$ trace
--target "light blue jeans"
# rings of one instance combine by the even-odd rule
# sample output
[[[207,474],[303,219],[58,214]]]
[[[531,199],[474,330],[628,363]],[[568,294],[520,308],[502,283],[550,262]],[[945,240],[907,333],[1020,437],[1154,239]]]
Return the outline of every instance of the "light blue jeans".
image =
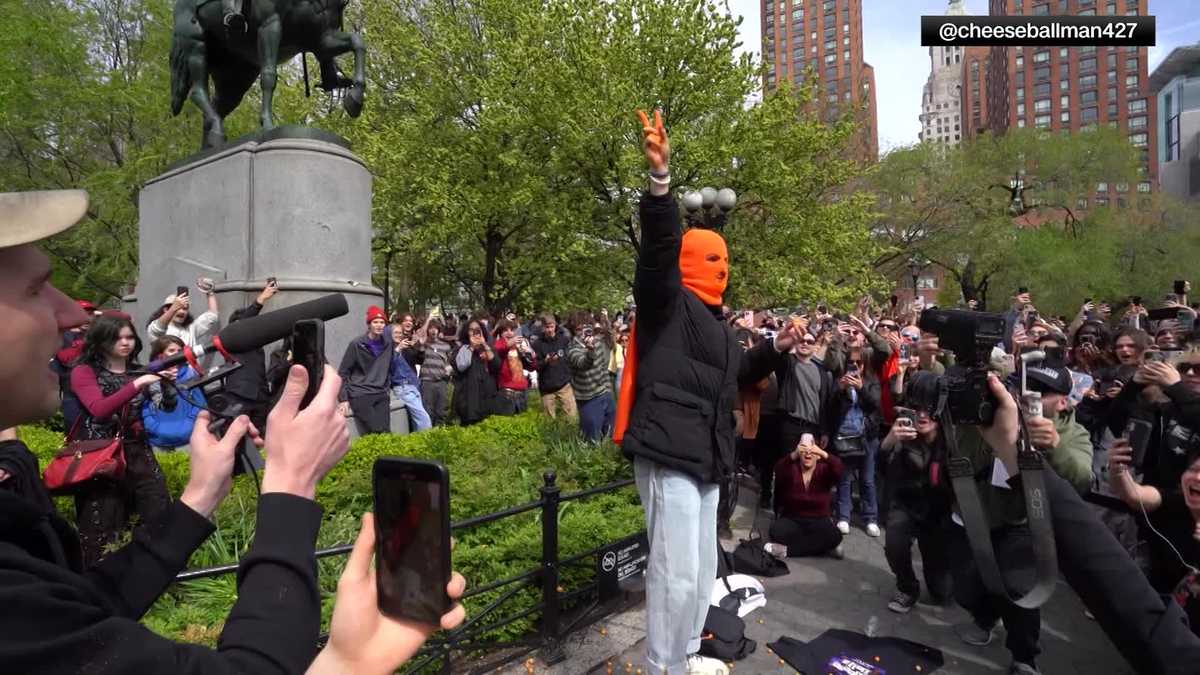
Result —
[[[698,652],[717,569],[716,515],[720,489],[717,484],[700,483],[688,475],[638,457],[634,464],[636,484],[645,513],[650,549],[646,573],[647,649],[646,659],[653,673],[681,674],[685,672],[687,656]]]
[[[424,407],[419,388],[414,385],[407,384],[393,387],[392,392],[393,396],[404,403],[408,412],[410,423],[411,431],[422,431],[432,428],[432,421]]]

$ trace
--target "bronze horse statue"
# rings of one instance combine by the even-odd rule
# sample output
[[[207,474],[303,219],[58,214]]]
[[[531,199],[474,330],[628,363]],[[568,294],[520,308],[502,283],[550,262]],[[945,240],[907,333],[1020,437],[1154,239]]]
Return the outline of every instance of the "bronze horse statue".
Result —
[[[223,120],[239,105],[256,78],[261,84],[260,126],[265,130],[273,128],[272,102],[277,76],[277,66],[300,53],[313,53],[320,67],[322,89],[331,92],[336,89],[346,90],[342,102],[347,114],[356,118],[362,111],[365,85],[364,62],[365,46],[360,34],[342,31],[343,12],[348,0],[244,0],[245,30],[225,28],[221,0],[176,0],[170,58],[172,115],[179,115],[185,99],[190,99],[200,110],[204,118],[201,150],[225,143]],[[346,78],[336,64],[335,57],[351,50],[354,54],[353,78]],[[210,76],[214,85],[214,95],[210,98],[208,84]]]

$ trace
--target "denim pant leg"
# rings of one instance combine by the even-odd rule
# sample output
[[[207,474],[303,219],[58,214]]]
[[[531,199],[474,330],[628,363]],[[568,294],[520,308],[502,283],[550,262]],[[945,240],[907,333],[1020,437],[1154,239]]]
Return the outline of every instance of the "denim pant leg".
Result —
[[[605,415],[604,396],[599,396],[578,402],[578,411],[582,433],[585,440],[592,441],[598,440],[602,437]]]
[[[646,580],[647,632],[647,662],[654,673],[681,674],[685,672],[687,655],[698,652],[717,566],[715,522],[719,488],[714,484],[700,483],[687,475],[638,457],[634,464],[636,482],[645,513],[650,547]]]
[[[432,421],[424,406],[419,388],[415,385],[407,384],[396,388],[397,397],[405,403],[413,431],[429,430],[432,426]]]
[[[844,469],[838,483],[836,495],[836,516],[838,521],[850,521],[852,502],[852,483],[855,472],[859,465],[855,462],[846,461],[844,464]]]
[[[879,440],[872,438],[866,438],[864,443],[866,451],[860,471],[860,505],[865,523],[878,523],[878,507],[876,489],[876,461],[879,448]]]

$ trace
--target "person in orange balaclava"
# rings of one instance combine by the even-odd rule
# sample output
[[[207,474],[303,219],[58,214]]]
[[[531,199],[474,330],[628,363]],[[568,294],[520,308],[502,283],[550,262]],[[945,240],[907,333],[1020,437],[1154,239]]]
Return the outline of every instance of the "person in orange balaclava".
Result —
[[[650,188],[640,201],[641,244],[632,292],[638,307],[623,372],[614,438],[634,463],[636,483],[645,512],[650,548],[646,579],[648,672],[671,674],[728,673],[724,663],[697,654],[718,563],[716,521],[719,487],[734,467],[735,432],[733,410],[738,388],[761,380],[783,363],[783,355],[797,340],[794,327],[744,353],[727,323],[721,320],[722,300],[729,279],[729,256],[724,239],[715,231],[692,229],[682,234],[678,206],[670,194],[669,143],[659,111],[652,122],[639,110],[643,131],[643,150],[650,169]]]

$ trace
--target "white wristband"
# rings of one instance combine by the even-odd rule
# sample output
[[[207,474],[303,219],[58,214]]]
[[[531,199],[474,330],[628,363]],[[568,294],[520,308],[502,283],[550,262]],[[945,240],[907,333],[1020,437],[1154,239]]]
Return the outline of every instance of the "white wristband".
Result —
[[[652,174],[649,177],[651,182],[657,185],[664,186],[669,186],[670,182],[670,175],[668,174],[662,178],[657,177]]]

